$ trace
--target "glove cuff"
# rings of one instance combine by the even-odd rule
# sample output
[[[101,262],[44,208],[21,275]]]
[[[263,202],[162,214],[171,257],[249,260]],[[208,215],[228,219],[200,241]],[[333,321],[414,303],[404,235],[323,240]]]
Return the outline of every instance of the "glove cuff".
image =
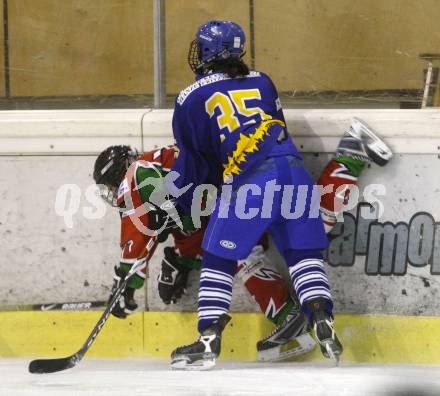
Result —
[[[115,266],[114,269],[115,273],[114,280],[119,282],[126,278],[126,274],[130,271],[132,264],[120,263],[120,265],[119,266]],[[128,287],[135,289],[139,289],[143,287],[145,279],[142,277],[137,273],[135,273],[129,280],[127,286]]]
[[[189,263],[190,260],[178,254],[173,247],[165,247],[164,250],[164,258],[163,262],[164,262],[169,265],[175,270],[179,272],[188,272],[193,268]]]

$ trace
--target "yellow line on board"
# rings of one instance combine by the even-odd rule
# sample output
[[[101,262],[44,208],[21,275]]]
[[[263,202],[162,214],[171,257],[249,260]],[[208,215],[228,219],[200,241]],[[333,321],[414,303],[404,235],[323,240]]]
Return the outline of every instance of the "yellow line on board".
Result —
[[[47,357],[58,357],[70,355],[78,350],[82,345],[98,320],[102,312],[49,312],[0,312],[0,357],[36,356]],[[142,339],[143,313],[139,313],[124,321],[111,316],[87,354],[92,357],[136,357],[143,356]]]
[[[337,315],[336,321],[338,333],[344,345],[343,362],[440,364],[440,317],[416,317],[365,315]],[[0,357],[58,357],[70,355],[80,348],[101,314],[100,312],[0,312],[1,329],[0,334]],[[171,352],[175,347],[192,342],[197,338],[196,330],[197,318],[196,313],[168,312],[143,312],[135,314],[124,320],[111,317],[86,356],[106,358],[152,357],[169,358]],[[272,330],[272,326],[262,314],[252,313],[232,313],[232,320],[223,333],[222,359],[251,361],[257,358],[255,344]],[[317,347],[312,353],[291,360],[302,361],[324,360]]]

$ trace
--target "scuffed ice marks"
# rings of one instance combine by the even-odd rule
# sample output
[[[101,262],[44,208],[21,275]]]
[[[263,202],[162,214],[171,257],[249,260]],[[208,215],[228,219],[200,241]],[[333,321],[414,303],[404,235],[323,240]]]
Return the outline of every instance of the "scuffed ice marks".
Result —
[[[388,390],[384,391],[383,396],[438,396],[439,394],[439,390],[432,390],[426,389],[426,384],[425,387],[422,385],[417,386],[411,385],[402,389],[398,389]]]
[[[17,396],[68,396],[89,395],[100,396],[141,395],[180,396],[184,395],[199,396],[282,396],[286,395],[315,396],[438,396],[440,392],[439,367],[368,365],[344,365],[336,369],[328,364],[294,363],[267,364],[228,362],[220,361],[216,370],[208,372],[178,372],[169,370],[169,362],[165,360],[141,359],[122,359],[118,360],[102,359],[86,359],[78,366],[67,371],[49,375],[32,375],[25,372],[28,361],[15,359],[1,359],[0,364],[0,395]]]

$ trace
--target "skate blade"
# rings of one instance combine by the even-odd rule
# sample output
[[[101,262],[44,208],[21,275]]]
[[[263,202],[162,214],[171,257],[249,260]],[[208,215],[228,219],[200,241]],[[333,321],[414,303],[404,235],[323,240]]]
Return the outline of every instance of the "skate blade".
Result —
[[[362,120],[358,118],[354,117],[352,121],[353,121],[360,130],[371,140],[367,143],[367,147],[381,159],[380,164],[382,166],[384,165],[392,158],[393,154],[391,150],[381,137],[376,134],[371,127]]]
[[[198,371],[205,371],[210,370],[214,368],[216,364],[216,359],[202,360],[198,360],[191,362],[186,359],[176,359],[171,362],[170,366],[172,370]]]
[[[258,361],[263,362],[272,362],[281,361],[287,359],[291,357],[305,354],[311,351],[315,348],[316,344],[315,340],[313,338],[309,333],[305,333],[295,338],[284,344],[275,346],[276,347],[264,350],[258,352]]]
[[[336,354],[334,350],[333,349],[333,343],[332,341],[326,342],[324,340],[323,344],[328,356],[328,358],[335,362],[336,367],[339,363],[340,358],[340,354]]]

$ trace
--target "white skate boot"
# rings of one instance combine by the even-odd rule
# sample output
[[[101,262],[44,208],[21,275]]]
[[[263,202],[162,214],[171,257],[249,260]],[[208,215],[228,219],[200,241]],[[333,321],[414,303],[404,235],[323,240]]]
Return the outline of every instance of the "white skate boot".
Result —
[[[350,156],[354,158],[366,161],[371,161],[380,166],[386,165],[393,155],[391,150],[387,145],[377,134],[377,133],[362,120],[358,118],[353,118],[351,125],[342,139],[336,151],[336,156]]]

